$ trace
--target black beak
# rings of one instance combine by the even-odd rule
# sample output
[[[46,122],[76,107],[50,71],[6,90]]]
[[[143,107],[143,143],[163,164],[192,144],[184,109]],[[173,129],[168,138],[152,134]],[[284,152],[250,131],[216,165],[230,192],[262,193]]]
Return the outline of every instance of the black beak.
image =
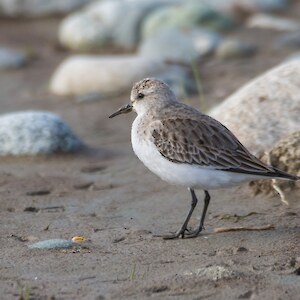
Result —
[[[109,118],[112,118],[120,114],[128,113],[132,111],[132,105],[130,104],[128,104],[122,107],[114,113],[109,116]]]

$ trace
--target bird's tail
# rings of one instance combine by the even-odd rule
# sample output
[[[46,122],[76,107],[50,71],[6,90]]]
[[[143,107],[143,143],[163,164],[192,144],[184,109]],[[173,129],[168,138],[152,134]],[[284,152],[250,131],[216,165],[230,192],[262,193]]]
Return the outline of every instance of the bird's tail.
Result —
[[[275,178],[289,180],[295,181],[300,180],[300,177],[295,175],[292,175],[286,172],[280,170],[274,167],[273,166],[274,172],[272,175],[270,173],[270,177],[271,176]]]

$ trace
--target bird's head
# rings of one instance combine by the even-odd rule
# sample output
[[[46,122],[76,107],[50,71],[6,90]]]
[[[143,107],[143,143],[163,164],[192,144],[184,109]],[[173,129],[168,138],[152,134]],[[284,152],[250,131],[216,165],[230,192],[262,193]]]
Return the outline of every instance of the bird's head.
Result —
[[[138,114],[143,114],[150,110],[159,109],[173,101],[177,101],[175,96],[167,84],[159,80],[152,78],[146,78],[134,84],[131,93],[130,99],[130,103],[122,107],[108,118],[112,118],[120,114],[125,113],[131,112],[133,110]]]

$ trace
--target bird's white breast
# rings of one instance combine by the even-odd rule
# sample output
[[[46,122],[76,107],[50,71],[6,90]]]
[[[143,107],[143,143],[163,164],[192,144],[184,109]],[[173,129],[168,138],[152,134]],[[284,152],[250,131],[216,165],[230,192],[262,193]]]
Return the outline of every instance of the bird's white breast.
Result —
[[[216,170],[211,167],[202,167],[195,165],[183,163],[178,163],[172,162],[162,156],[150,138],[150,137],[143,133],[143,130],[138,130],[140,127],[143,120],[141,116],[137,116],[132,125],[131,138],[133,150],[137,156],[144,164],[147,168],[162,179],[172,184],[181,185],[187,187],[204,189],[206,190],[230,187],[234,186],[246,181],[257,179],[260,177],[253,175],[241,174],[225,171]]]

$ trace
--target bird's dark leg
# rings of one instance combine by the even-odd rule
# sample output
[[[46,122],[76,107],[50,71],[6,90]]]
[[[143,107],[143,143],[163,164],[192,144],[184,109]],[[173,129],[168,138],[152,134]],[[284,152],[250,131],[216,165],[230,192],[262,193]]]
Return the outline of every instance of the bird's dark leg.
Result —
[[[181,237],[184,238],[185,233],[187,230],[187,226],[191,217],[192,214],[196,206],[198,201],[194,191],[193,189],[189,188],[190,191],[192,196],[191,207],[187,216],[182,226],[176,233],[169,235],[163,236],[164,239],[173,239]]]
[[[197,237],[204,227],[204,222],[206,214],[209,204],[210,200],[210,196],[207,190],[203,191],[205,192],[204,205],[202,214],[199,226],[197,229],[191,232],[187,233],[187,235],[186,237],[190,238]]]

